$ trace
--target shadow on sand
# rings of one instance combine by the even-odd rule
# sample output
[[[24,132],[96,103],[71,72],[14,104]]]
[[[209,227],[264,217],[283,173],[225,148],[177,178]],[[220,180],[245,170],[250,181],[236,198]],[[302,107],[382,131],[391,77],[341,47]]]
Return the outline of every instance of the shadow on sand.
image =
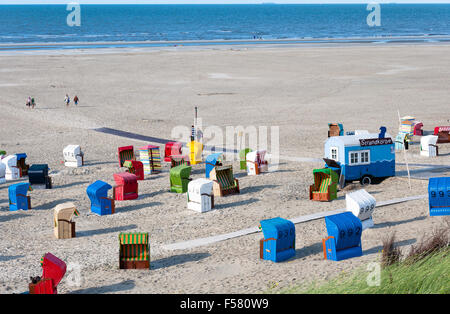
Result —
[[[191,253],[187,254],[183,254],[171,256],[150,262],[150,268],[152,269],[156,269],[165,268],[190,262],[197,261],[208,257],[211,255],[208,253]]]
[[[77,231],[76,233],[76,237],[85,237],[102,234],[111,233],[123,232],[128,230],[137,228],[138,226],[134,224],[131,224],[131,225],[116,227],[107,228],[83,231]]]

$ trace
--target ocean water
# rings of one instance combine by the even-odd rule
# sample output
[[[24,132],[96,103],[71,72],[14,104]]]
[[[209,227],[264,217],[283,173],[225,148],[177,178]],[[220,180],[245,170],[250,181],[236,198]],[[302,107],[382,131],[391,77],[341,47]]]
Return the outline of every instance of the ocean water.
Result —
[[[256,39],[273,40],[300,39],[351,38],[357,37],[370,38],[409,36],[430,38],[450,35],[450,4],[381,4],[381,27],[369,27],[365,21],[370,12],[366,10],[366,5],[353,5],[81,5],[81,27],[69,27],[66,22],[69,12],[64,5],[0,5],[0,44],[51,43],[84,42],[179,41],[218,40],[252,40]]]

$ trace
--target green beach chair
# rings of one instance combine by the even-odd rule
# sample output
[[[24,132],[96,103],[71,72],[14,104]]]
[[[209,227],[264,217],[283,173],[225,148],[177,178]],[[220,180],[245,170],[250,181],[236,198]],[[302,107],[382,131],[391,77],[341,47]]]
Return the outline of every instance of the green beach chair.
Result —
[[[170,190],[171,192],[182,193],[186,193],[188,188],[188,184],[191,179],[188,177],[190,176],[192,167],[184,165],[180,165],[170,169]]]
[[[314,184],[310,185],[310,200],[321,201],[330,201],[337,198],[337,191],[338,177],[337,173],[329,168],[322,169],[313,169],[314,180]]]
[[[148,233],[119,233],[119,242],[120,246],[119,253],[119,269],[150,269],[150,250],[149,237]]]
[[[253,150],[249,148],[244,148],[246,149],[242,149],[239,154],[240,158],[240,170],[246,170],[247,168],[246,163],[247,165],[246,157],[247,153],[251,152]]]

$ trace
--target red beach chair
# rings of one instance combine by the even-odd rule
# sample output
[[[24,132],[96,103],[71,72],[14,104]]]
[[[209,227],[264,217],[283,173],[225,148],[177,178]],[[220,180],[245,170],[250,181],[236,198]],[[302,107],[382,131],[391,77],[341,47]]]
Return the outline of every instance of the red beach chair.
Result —
[[[64,276],[66,271],[66,264],[55,256],[50,253],[46,253],[41,260],[41,265],[43,269],[42,277],[32,278],[32,282],[29,285],[29,294],[57,294],[57,286]]]
[[[114,188],[114,199],[120,201],[138,199],[138,188],[137,175],[126,172],[121,173],[117,173],[113,175],[116,185]]]

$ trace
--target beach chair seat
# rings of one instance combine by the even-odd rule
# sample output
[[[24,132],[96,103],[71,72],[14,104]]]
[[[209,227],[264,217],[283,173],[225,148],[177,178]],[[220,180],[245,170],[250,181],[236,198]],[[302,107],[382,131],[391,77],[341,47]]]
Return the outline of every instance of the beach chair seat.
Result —
[[[150,250],[149,237],[148,233],[119,233],[119,269],[150,269]]]
[[[120,167],[123,167],[123,163],[128,160],[136,160],[134,152],[134,148],[131,144],[130,146],[119,147],[118,149],[118,153],[119,163]]]
[[[61,260],[52,254],[47,252],[41,259],[41,264],[43,271],[42,277],[37,277],[35,281],[33,277],[31,283],[29,283],[29,294],[57,294],[57,287],[60,282],[64,276],[66,272],[66,264]]]
[[[183,165],[190,166],[190,161],[188,156],[186,155],[173,155],[170,157],[171,167],[171,168],[178,167],[176,166]]]
[[[230,194],[240,193],[238,180],[234,178],[232,168],[232,166],[224,166],[220,167],[214,167],[210,174],[210,179],[214,182],[213,187],[214,195],[221,197]]]
[[[26,163],[27,154],[23,153],[19,154],[16,154],[17,158],[17,166],[19,169],[19,173],[20,177],[26,176],[28,175],[28,171],[30,166],[27,164]]]
[[[139,180],[144,180],[144,166],[142,162],[134,160],[126,160],[123,165],[127,168],[127,172],[136,175],[138,181]]]
[[[314,184],[310,185],[310,200],[319,201],[330,201],[337,198],[337,191],[338,177],[337,173],[329,168],[322,169],[313,169],[314,180]]]
[[[188,189],[188,185],[191,180],[190,178],[191,170],[192,170],[191,166],[184,165],[180,165],[170,169],[170,190],[171,192],[180,193],[186,193]]]

